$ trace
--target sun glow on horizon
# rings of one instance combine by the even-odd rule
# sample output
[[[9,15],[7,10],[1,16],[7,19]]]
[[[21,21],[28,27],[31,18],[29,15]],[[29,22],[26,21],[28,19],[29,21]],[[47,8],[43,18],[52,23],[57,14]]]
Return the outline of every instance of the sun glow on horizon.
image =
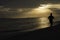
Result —
[[[52,6],[49,5],[43,5],[39,6],[39,7],[34,9],[35,12],[40,13],[47,14],[45,13],[50,13],[52,11],[48,8]]]

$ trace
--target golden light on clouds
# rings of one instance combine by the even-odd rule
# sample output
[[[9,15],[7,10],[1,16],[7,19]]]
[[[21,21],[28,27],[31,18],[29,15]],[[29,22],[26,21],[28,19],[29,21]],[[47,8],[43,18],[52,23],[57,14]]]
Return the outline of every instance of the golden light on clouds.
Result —
[[[51,13],[51,10],[48,8],[51,7],[50,5],[42,4],[38,7],[37,8],[33,8],[29,13],[32,14],[36,15],[35,14],[39,15],[40,14],[44,14]]]
[[[29,17],[41,17],[41,16],[45,16],[48,15],[49,13],[51,13],[51,10],[49,9],[50,5],[42,4],[39,7],[36,8],[32,8],[30,9],[30,8],[25,9],[24,7],[23,9],[19,9],[18,12],[23,12],[24,16],[22,16],[22,18],[24,17],[24,18],[27,18],[28,17],[29,18]],[[29,11],[28,11],[29,10]],[[21,16],[20,16],[21,17]]]
[[[39,8],[35,8],[34,11],[38,13],[43,13],[44,14],[52,12],[51,11],[51,10],[44,7],[37,7]]]
[[[45,5],[38,6],[40,7],[33,9],[40,13],[47,13],[51,12],[51,10],[47,8],[51,7],[49,6],[51,5],[47,5],[43,4]]]
[[[18,9],[17,11],[19,12],[23,12],[23,9]]]
[[[50,13],[53,12],[53,10],[50,10],[55,8],[55,9],[60,9],[60,4],[40,4],[41,5],[35,8],[16,8],[16,9],[15,8],[6,8],[4,6],[0,6],[0,10],[2,13],[4,15],[6,11],[6,15],[11,15],[10,17],[12,16],[12,18],[29,18],[29,17],[41,17],[41,16],[48,16],[50,12]],[[15,15],[11,15],[11,13]],[[4,13],[3,13],[4,12]],[[16,13],[16,14],[15,14]]]

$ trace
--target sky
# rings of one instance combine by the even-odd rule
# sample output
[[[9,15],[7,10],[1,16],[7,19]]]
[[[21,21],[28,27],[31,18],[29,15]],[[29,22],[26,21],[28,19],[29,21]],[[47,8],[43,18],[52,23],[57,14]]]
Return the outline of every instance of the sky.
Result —
[[[48,15],[50,15],[48,14],[52,12],[56,14],[53,15],[58,16],[60,15],[60,0],[0,0],[0,18],[23,18],[36,17],[40,17]]]

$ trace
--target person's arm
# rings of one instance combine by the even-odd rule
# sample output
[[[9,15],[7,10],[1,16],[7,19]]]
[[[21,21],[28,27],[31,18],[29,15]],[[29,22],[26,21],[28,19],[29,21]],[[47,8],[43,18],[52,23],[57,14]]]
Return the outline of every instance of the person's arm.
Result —
[[[47,18],[50,19],[50,16]]]

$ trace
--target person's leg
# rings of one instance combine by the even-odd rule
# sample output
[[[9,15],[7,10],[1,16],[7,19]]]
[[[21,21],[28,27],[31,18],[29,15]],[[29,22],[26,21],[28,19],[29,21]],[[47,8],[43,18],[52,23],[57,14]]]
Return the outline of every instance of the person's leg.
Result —
[[[50,24],[50,26],[53,26],[53,21],[51,21]]]
[[[52,21],[50,19],[50,26],[52,26]]]

